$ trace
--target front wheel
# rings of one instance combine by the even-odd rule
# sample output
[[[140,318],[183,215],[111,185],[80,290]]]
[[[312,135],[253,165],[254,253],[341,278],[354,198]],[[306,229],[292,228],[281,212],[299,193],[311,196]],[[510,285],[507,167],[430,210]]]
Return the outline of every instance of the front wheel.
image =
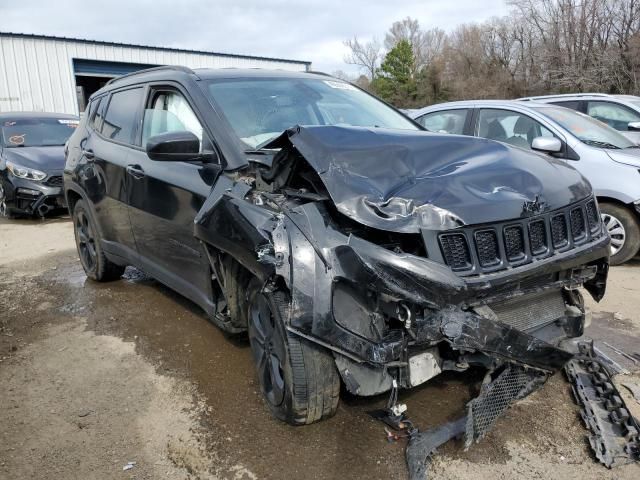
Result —
[[[248,327],[250,344],[262,392],[266,402],[275,417],[292,425],[310,424],[330,417],[335,414],[339,402],[340,380],[333,357],[330,352],[297,336],[286,330],[285,325],[290,306],[289,296],[284,291],[264,292],[254,283],[249,291],[248,306]]]
[[[100,242],[100,238],[92,216],[83,200],[78,200],[73,209],[73,221],[75,238],[77,249],[81,263],[86,274],[90,278],[99,282],[104,282],[119,279],[124,272],[125,267],[115,264],[106,258]]]
[[[15,218],[15,216],[8,206],[6,202],[6,195],[4,187],[0,179],[0,217],[4,218],[11,219]]]
[[[626,208],[612,203],[602,202],[600,206],[602,220],[611,238],[611,248],[610,265],[619,265],[624,263],[629,260],[637,254],[640,247],[640,227],[637,216],[633,212]]]

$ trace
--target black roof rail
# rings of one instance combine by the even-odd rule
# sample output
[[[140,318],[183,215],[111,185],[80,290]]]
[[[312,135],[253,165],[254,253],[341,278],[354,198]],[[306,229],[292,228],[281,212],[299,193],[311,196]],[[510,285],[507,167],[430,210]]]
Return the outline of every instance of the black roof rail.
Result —
[[[165,65],[136,71],[129,73],[111,79],[104,85],[106,86],[110,85],[122,79],[137,75],[156,71],[167,70],[180,71],[189,74],[195,75],[195,72],[191,69],[187,67],[178,65]]]

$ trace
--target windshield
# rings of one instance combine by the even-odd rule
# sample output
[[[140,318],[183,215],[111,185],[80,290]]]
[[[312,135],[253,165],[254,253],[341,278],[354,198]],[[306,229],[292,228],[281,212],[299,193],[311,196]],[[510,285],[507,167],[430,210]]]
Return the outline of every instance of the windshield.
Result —
[[[0,139],[6,148],[22,147],[47,146],[55,146],[64,145],[78,124],[78,120],[70,118],[18,118],[13,120],[3,120],[0,126]]]
[[[597,120],[585,115],[566,108],[558,107],[546,107],[537,109],[539,112],[553,120],[568,131],[585,144],[596,147],[615,149],[634,148],[635,144],[612,128]]]
[[[238,78],[211,81],[208,85],[209,95],[220,108],[236,134],[249,148],[259,148],[289,128],[296,125],[338,125],[415,130],[420,129],[413,122],[378,100],[348,83],[333,79],[265,78],[254,79]]]

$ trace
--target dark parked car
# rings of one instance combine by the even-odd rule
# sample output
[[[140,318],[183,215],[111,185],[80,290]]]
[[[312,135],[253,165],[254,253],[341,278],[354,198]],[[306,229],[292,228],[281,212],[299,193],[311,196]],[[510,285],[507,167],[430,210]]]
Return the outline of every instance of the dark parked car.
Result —
[[[34,112],[9,112],[0,114],[0,216],[11,217],[18,215],[46,215],[50,210],[66,208],[62,186],[62,173],[65,161],[64,145],[78,124],[78,117],[65,114]]]
[[[81,262],[89,277],[98,281],[118,279],[126,265],[135,265],[203,307],[212,321],[228,332],[247,332],[266,403],[276,417],[292,424],[307,424],[329,417],[336,411],[341,383],[353,394],[370,395],[416,386],[447,370],[462,371],[476,365],[487,369],[487,382],[508,382],[508,388],[493,388],[496,409],[469,409],[476,422],[467,422],[467,434],[478,439],[512,400],[524,396],[571,357],[558,343],[582,334],[586,314],[578,286],[583,286],[598,301],[604,294],[608,268],[609,242],[589,183],[574,168],[558,160],[488,140],[428,133],[396,110],[350,84],[321,74],[254,70],[192,70],[167,66],[121,77],[94,94],[81,124],[69,141],[64,183]],[[391,411],[401,414],[402,409],[392,400]]]

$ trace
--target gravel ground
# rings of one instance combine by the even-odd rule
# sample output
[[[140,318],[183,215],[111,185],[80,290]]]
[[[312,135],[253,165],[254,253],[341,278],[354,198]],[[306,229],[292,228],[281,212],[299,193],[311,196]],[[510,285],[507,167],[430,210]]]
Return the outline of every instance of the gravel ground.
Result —
[[[332,478],[406,479],[402,444],[387,444],[382,426],[365,413],[384,404],[386,397],[356,398],[343,393],[336,417],[309,427],[291,428],[271,418],[261,399],[245,337],[227,337],[209,323],[197,307],[134,269],[128,269],[121,281],[98,285],[86,279],[75,255],[71,222],[64,218],[42,221],[0,221],[0,461],[0,479],[219,478],[223,479],[284,478]],[[640,467],[633,464],[609,471],[593,459],[565,378],[557,374],[538,392],[512,407],[483,441],[464,452],[460,442],[449,442],[434,459],[431,478],[454,479],[640,479]],[[590,302],[594,320],[587,334],[629,351],[640,351],[640,261],[612,269],[607,297],[600,305]],[[457,417],[472,393],[479,371],[459,375],[444,375],[420,388],[400,394],[414,421],[424,429]],[[122,470],[130,462],[136,462],[130,470]]]

